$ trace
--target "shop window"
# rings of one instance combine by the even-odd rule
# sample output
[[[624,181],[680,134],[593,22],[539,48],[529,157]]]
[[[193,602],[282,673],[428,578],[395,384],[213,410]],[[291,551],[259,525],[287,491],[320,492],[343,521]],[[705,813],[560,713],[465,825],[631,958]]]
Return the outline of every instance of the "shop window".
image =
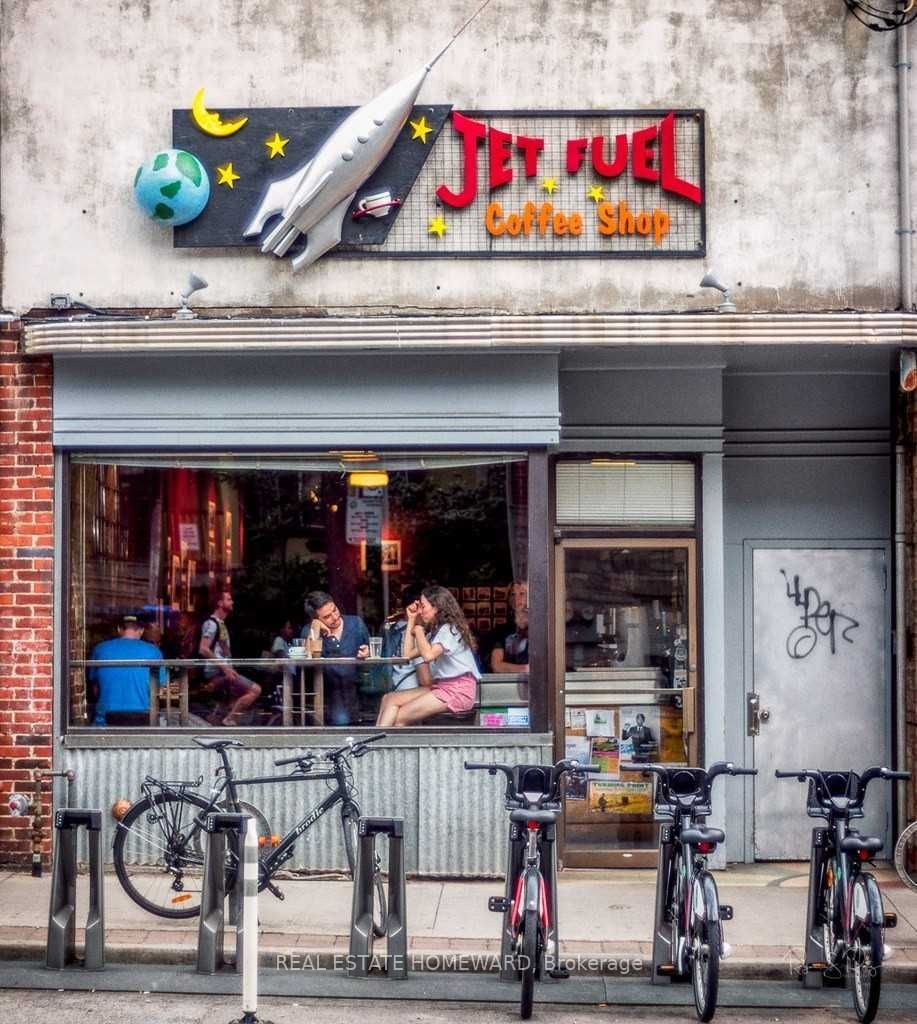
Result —
[[[441,619],[453,608],[468,629],[477,684],[442,702],[442,712],[419,724],[528,728],[528,535],[527,458],[509,453],[387,454],[350,451],[295,457],[71,456],[67,700],[70,727],[260,727],[324,728],[374,725],[386,694],[412,692],[424,668],[391,660],[401,654],[404,596],[431,584],[440,587]],[[106,664],[114,660],[152,657],[149,647],[98,644],[118,637],[153,644],[166,660],[164,671]],[[330,608],[305,604],[309,594],[327,595],[344,620],[340,625]],[[202,658],[202,649],[224,655],[228,635],[230,658]]]

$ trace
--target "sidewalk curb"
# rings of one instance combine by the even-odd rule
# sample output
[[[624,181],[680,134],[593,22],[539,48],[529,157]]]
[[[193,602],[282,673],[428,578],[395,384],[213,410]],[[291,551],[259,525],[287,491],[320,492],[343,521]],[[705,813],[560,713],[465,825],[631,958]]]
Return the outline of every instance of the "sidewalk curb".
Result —
[[[346,947],[337,948],[296,946],[296,935],[290,935],[291,943],[285,947],[272,946],[260,949],[259,962],[262,970],[273,970],[282,973],[340,972],[346,968],[348,953]],[[490,950],[431,950],[415,949],[408,953],[409,970],[416,973],[439,974],[496,974],[498,967],[498,954]],[[581,952],[571,949],[561,953],[564,960],[581,960],[585,965],[581,970],[571,963],[571,974],[578,977],[649,978],[651,964],[645,954],[637,951],[612,953]],[[197,962],[196,946],[159,945],[152,942],[141,943],[106,943],[106,962],[113,964],[162,965],[186,966]],[[721,977],[725,980],[784,981],[794,978],[792,963],[786,959],[733,957],[721,963]],[[24,940],[16,943],[0,943],[0,961],[44,960],[45,942]],[[885,965],[883,975],[888,982],[917,984],[917,962],[897,963],[893,961]],[[227,956],[231,961],[232,939],[227,936]],[[381,964],[385,955],[381,947],[375,955]],[[597,965],[587,970],[590,962]]]

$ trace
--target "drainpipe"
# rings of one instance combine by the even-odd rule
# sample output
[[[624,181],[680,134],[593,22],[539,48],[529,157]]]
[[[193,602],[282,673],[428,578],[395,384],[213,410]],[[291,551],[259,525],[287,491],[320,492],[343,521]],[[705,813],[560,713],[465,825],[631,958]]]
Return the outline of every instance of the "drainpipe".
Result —
[[[900,308],[904,313],[913,309],[912,234],[910,187],[910,167],[908,76],[910,65],[908,54],[908,29],[906,25],[895,32],[897,39],[897,58],[895,66],[897,74],[898,154],[899,224],[897,231],[899,237],[900,269]]]
[[[895,644],[896,650],[896,765],[898,769],[917,767],[908,765],[906,751],[907,722],[906,718],[907,616],[907,585],[911,575],[907,561],[905,501],[906,457],[904,448],[899,444],[896,448],[895,555],[896,600]],[[908,74],[910,67],[908,52],[908,27],[904,26],[896,32],[897,55],[896,59],[898,132],[899,250],[900,310],[905,313],[913,309],[912,225],[911,214]],[[899,782],[896,787],[897,820],[900,828],[907,822],[907,795],[905,783]]]

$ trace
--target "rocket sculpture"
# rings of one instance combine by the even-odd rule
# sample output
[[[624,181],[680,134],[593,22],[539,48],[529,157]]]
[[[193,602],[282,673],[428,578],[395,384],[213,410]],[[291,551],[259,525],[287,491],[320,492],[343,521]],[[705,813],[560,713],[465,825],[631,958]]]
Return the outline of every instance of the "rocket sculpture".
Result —
[[[391,149],[410,114],[419,92],[431,68],[491,0],[485,0],[439,53],[418,71],[406,77],[348,116],[322,145],[311,160],[288,176],[271,182],[243,233],[246,238],[259,235],[268,219],[279,213],[282,218],[262,242],[261,251],[283,257],[301,233],[307,235],[307,247],[292,259],[293,270],[307,267],[340,242],[344,218],[360,187],[376,169]]]

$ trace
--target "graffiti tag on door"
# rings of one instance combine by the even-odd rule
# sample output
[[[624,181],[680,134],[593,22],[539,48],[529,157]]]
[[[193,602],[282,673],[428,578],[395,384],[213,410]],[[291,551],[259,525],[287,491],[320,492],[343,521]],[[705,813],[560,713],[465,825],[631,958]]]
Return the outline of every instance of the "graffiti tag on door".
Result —
[[[803,659],[813,651],[821,637],[827,638],[832,656],[837,652],[838,640],[854,644],[851,633],[861,625],[858,621],[835,610],[828,599],[823,599],[816,587],[802,586],[799,574],[791,576],[782,568],[780,572],[784,578],[787,596],[802,613],[799,618],[800,624],[792,629],[787,637],[786,644],[787,653],[791,659]]]

